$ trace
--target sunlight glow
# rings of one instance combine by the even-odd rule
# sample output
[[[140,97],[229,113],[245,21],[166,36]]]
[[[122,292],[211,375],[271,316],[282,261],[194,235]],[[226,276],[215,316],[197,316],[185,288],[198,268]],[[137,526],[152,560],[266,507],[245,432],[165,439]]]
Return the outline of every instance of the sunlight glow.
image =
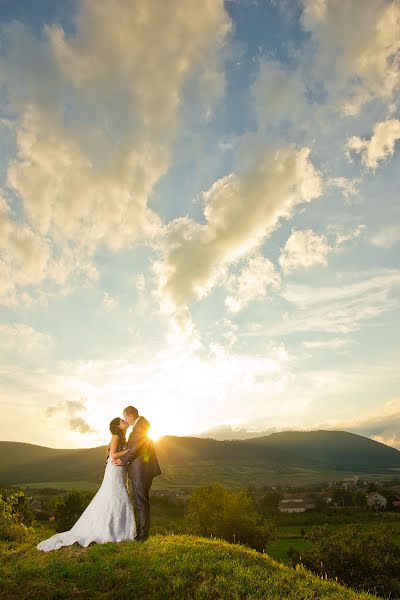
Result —
[[[147,434],[149,438],[156,442],[160,437],[162,435],[156,429],[152,428],[150,428]]]

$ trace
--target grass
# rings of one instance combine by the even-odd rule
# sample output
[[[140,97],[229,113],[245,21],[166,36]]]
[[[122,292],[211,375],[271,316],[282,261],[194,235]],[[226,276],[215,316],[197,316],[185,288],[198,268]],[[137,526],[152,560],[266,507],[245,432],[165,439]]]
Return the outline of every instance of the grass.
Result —
[[[304,538],[299,537],[297,538],[282,538],[277,540],[273,543],[269,545],[267,550],[269,555],[274,559],[284,564],[288,565],[290,564],[290,560],[287,554],[290,547],[292,547],[298,551],[301,554],[311,549],[312,545],[308,540]]]
[[[350,590],[335,583],[320,579],[302,569],[294,570],[275,561],[268,556],[247,548],[222,541],[182,535],[152,536],[147,543],[126,542],[118,544],[94,545],[86,549],[75,546],[47,554],[38,552],[34,544],[47,533],[42,529],[30,543],[16,545],[3,543],[0,547],[0,594],[9,600],[51,600],[97,598],[101,600],[111,599],[160,600],[175,599],[211,600],[222,599],[276,600],[285,599],[307,600],[316,599],[343,600],[372,600],[375,596]]]

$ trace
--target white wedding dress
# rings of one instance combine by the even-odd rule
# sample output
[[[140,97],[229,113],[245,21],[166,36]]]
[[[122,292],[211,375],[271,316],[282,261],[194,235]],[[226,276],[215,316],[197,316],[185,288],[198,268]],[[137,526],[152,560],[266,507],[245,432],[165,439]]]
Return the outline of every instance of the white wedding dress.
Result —
[[[132,504],[127,490],[125,477],[126,473],[125,468],[113,465],[110,457],[107,462],[102,484],[96,495],[70,531],[57,534],[48,539],[41,542],[37,545],[37,549],[47,552],[77,543],[84,547],[93,542],[99,543],[116,542],[135,539],[136,527]]]

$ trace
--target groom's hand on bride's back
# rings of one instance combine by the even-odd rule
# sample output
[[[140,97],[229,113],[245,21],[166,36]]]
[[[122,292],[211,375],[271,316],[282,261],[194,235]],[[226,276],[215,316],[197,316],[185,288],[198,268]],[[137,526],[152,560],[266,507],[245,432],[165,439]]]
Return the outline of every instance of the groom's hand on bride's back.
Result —
[[[122,462],[121,459],[113,459],[112,462],[115,466],[122,466]]]

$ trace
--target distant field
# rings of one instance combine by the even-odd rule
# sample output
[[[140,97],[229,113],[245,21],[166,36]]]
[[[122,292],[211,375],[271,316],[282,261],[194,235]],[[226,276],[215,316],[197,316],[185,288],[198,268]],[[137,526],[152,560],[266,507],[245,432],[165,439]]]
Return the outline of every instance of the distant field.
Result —
[[[302,485],[341,478],[349,475],[345,472],[331,471],[312,469],[307,469],[300,467],[287,467],[279,469],[269,469],[262,465],[241,463],[237,464],[228,464],[209,460],[211,461],[201,461],[184,465],[170,465],[165,468],[162,476],[156,478],[153,484],[155,489],[168,489],[193,488],[219,481],[231,488],[240,488],[251,484],[257,486],[280,484],[283,485],[293,483],[294,478],[297,485]]]
[[[185,465],[172,465],[165,468],[162,475],[154,479],[152,489],[157,490],[177,491],[183,489],[191,490],[204,485],[208,485],[215,482],[219,482],[228,487],[234,489],[244,488],[250,485],[261,487],[267,485],[290,485],[303,486],[331,481],[338,481],[349,474],[344,471],[309,469],[299,467],[289,467],[279,470],[270,470],[259,465],[244,464],[244,463],[232,465],[214,461],[200,461],[196,463],[189,463]],[[20,487],[46,487],[70,489],[75,488],[91,490],[97,490],[101,483],[101,479],[91,480],[60,480],[12,482],[8,484]],[[387,478],[387,474],[370,473],[362,475],[367,479],[377,481]]]
[[[164,468],[163,475],[154,479],[153,489],[175,490],[183,488],[191,489],[216,482],[220,482],[231,488],[242,488],[251,485],[258,487],[274,485],[293,485],[300,486],[329,481],[337,481],[349,476],[348,472],[339,470],[296,467],[297,466],[271,469],[261,464],[240,463],[232,464],[225,464],[220,461],[213,461],[200,461],[183,465],[170,465]],[[376,473],[370,473],[362,474],[367,479],[376,480],[387,479],[388,474]]]
[[[26,487],[39,488],[43,488],[66,489],[66,490],[73,489],[80,489],[84,490],[97,491],[101,485],[99,483],[91,481],[52,481],[50,482],[35,482],[21,483],[13,484],[18,487],[25,489]]]

